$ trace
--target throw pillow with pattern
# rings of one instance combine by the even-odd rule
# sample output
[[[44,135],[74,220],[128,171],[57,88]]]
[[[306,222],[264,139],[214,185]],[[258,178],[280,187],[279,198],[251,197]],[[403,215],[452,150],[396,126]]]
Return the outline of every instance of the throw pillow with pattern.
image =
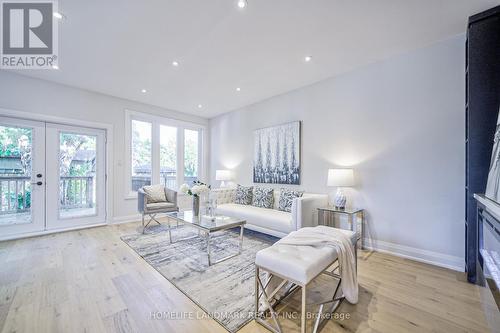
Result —
[[[144,186],[142,190],[146,193],[148,203],[153,203],[166,202],[167,200],[164,187],[162,184],[157,185]]]
[[[302,197],[303,193],[302,191],[296,191],[288,189],[283,188],[280,190],[279,203],[278,208],[279,210],[287,212],[291,212],[292,205],[293,201],[293,199],[297,198]]]
[[[237,185],[237,187],[235,197],[235,203],[237,204],[248,205],[252,204],[252,202],[253,186],[248,187],[240,186],[242,185]]]
[[[253,198],[253,200],[252,205],[257,207],[268,208],[270,209],[273,208],[274,200],[274,190],[271,188],[254,187]]]

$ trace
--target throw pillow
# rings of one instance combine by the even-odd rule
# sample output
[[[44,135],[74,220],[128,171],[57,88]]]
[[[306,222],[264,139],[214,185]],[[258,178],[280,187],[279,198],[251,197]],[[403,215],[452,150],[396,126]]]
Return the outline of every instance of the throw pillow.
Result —
[[[159,184],[160,185],[156,185],[144,186],[143,189],[147,197],[149,203],[153,203],[166,202],[167,200],[165,192],[164,186]]]
[[[249,205],[252,203],[252,196],[253,186],[248,187],[240,186],[242,185],[237,185],[237,187],[235,197],[235,202],[236,204]]]
[[[288,189],[282,188],[280,191],[279,203],[278,208],[279,210],[287,212],[291,212],[291,210],[293,199],[297,198],[302,197],[303,193],[302,191],[296,191]]]
[[[274,190],[271,188],[254,187],[253,198],[253,200],[252,205],[257,207],[268,208],[270,209],[273,208],[274,200]]]

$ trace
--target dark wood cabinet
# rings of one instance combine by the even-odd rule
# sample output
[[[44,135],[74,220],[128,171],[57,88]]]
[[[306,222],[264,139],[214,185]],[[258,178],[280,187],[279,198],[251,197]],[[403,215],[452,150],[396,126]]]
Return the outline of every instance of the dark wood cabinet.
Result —
[[[466,46],[466,66],[465,70],[466,86],[465,115],[466,119],[465,142],[466,163],[465,192],[466,207],[465,214],[465,254],[467,277],[469,282],[475,283],[477,278],[478,239],[477,230],[476,201],[473,197],[474,193],[484,193],[486,186],[500,102],[500,5],[487,11],[470,17],[468,22]]]

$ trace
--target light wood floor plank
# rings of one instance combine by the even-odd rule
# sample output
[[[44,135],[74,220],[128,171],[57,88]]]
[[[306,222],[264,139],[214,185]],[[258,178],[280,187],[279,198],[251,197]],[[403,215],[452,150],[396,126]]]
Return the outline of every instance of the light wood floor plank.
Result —
[[[120,236],[137,232],[139,223],[130,223],[69,232],[15,241],[0,242],[0,332],[171,332],[175,333],[202,332],[227,332],[217,322],[207,317],[203,311],[120,240]],[[359,255],[359,269],[360,297],[357,306],[344,302],[337,312],[351,315],[349,320],[329,320],[322,332],[465,332],[490,332],[486,322],[480,297],[481,287],[466,283],[462,273],[400,258],[386,254],[361,251]],[[297,311],[300,303],[297,295],[293,295],[283,306],[285,311]],[[252,321],[240,330],[241,333],[268,331]],[[298,320],[286,320],[283,326],[291,332],[300,330]],[[196,319],[166,319],[163,315],[168,314],[189,315]],[[311,294],[313,298],[322,296],[319,292]]]

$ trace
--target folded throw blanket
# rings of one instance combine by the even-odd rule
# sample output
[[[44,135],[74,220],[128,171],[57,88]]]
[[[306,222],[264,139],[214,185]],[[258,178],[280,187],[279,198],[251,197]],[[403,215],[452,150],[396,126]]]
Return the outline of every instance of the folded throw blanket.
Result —
[[[358,303],[358,286],[356,270],[356,266],[354,248],[350,238],[338,229],[325,226],[319,226],[315,227],[308,227],[300,229],[291,233],[286,237],[278,241],[275,245],[311,246],[316,247],[332,247],[337,253],[339,264],[340,275],[342,279],[341,286],[344,296],[349,303],[354,304]]]

